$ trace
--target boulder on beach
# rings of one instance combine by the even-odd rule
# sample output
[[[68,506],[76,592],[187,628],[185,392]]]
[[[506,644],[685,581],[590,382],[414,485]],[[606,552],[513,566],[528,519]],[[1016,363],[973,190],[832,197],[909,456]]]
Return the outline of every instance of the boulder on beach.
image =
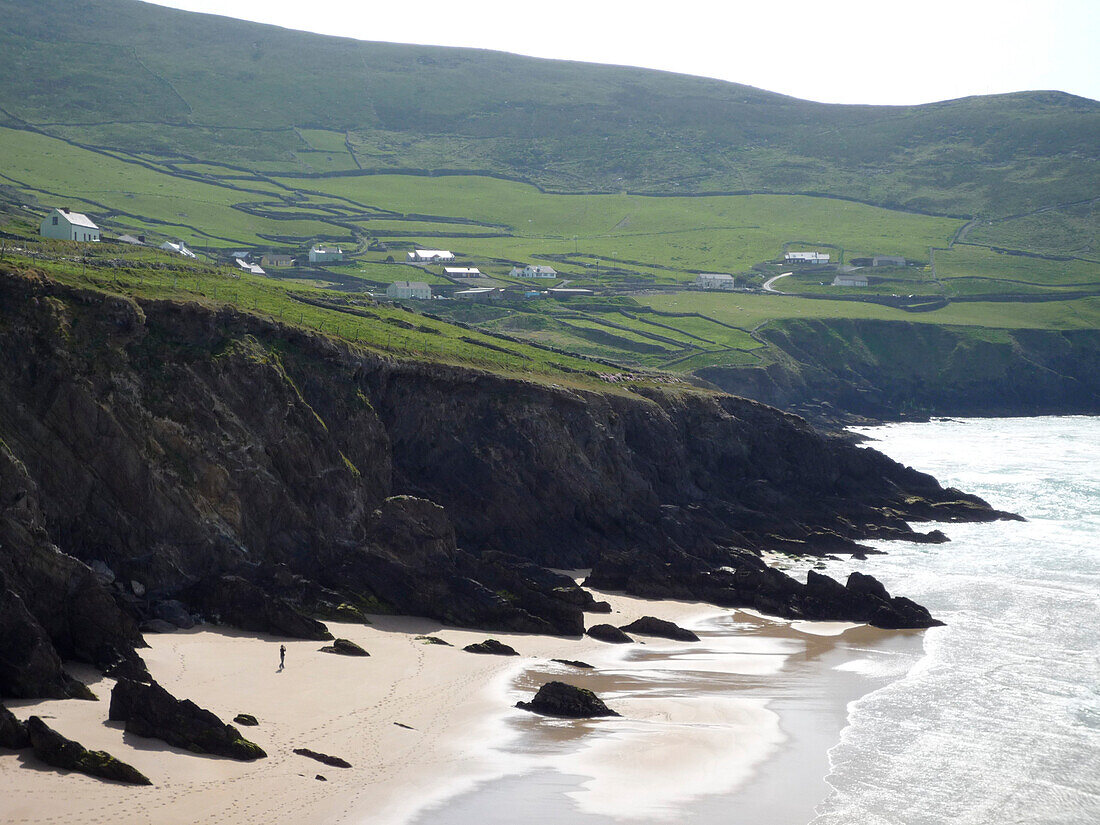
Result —
[[[156,682],[146,684],[121,678],[113,688],[109,714],[109,720],[126,722],[125,730],[138,736],[161,739],[169,744],[200,754],[214,754],[244,761],[267,757],[262,748],[242,737],[237,728],[221,722],[215,714],[198,706],[189,700],[178,700]]]
[[[621,715],[610,709],[592,691],[558,681],[552,681],[542,685],[531,702],[517,702],[516,707],[528,711],[546,715],[570,718],[591,718]]]
[[[19,750],[30,746],[30,741],[25,725],[16,718],[13,713],[2,704],[0,704],[0,748]]]
[[[307,748],[296,748],[292,751],[296,754],[310,758],[332,767],[349,768],[352,765],[342,758],[314,751]]]
[[[426,635],[415,636],[415,640],[425,644],[447,646],[453,646],[448,642],[439,637]]]
[[[233,721],[238,724],[245,726],[258,726],[259,723],[255,716],[247,713],[240,713],[235,716]]]
[[[679,626],[672,622],[649,616],[645,616],[627,625],[621,626],[621,630],[641,635],[645,635],[669,639],[678,641],[695,642],[699,641],[699,637],[693,632]]]
[[[39,717],[33,716],[27,720],[26,728],[33,751],[40,760],[54,767],[80,772],[87,775],[134,785],[152,785],[151,781],[136,769],[103,751],[90,751],[80,744],[63,736],[51,728]]]
[[[494,639],[487,639],[485,641],[468,645],[463,648],[464,651],[473,653],[512,656],[516,656],[520,655],[515,649]]]
[[[334,639],[333,644],[320,648],[320,651],[338,654],[348,656],[366,657],[370,655],[367,651],[357,644],[349,640],[341,638]]]
[[[620,629],[610,624],[599,624],[591,627],[586,631],[586,635],[604,642],[617,644],[630,643],[634,640]]]
[[[555,659],[550,660],[556,663],[562,664],[582,669],[595,669],[592,665],[582,661],[562,659],[555,658]]]

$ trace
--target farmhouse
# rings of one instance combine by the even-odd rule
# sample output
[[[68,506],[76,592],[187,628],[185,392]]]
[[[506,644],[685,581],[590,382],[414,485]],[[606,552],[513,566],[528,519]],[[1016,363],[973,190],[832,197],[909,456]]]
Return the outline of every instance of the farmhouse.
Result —
[[[482,274],[478,268],[474,267],[444,267],[444,276],[452,278],[474,278],[481,277]]]
[[[386,296],[392,299],[431,299],[431,290],[429,285],[425,282],[397,281],[386,287]]]
[[[719,273],[700,273],[695,280],[695,285],[703,289],[709,289],[732,290],[735,288],[735,280],[733,276],[729,274]]]
[[[815,265],[826,264],[830,261],[830,255],[826,253],[822,253],[815,251],[788,251],[785,255],[785,262],[789,264],[811,264]]]
[[[454,260],[455,256],[450,250],[415,249],[414,251],[407,253],[407,260],[410,262],[437,262],[450,261]]]
[[[74,241],[87,241],[96,242],[100,241],[100,230],[86,215],[70,211],[64,208],[56,208],[43,219],[40,228],[40,233],[43,237]]]
[[[235,261],[238,267],[254,275],[258,275],[262,276],[267,274],[265,272],[259,265],[250,263],[240,258],[236,258]]]
[[[341,247],[328,247],[321,245],[314,245],[309,252],[309,260],[310,264],[332,262],[339,262],[343,260],[343,253]]]
[[[185,246],[183,240],[175,242],[167,241],[159,245],[159,249],[175,253],[188,258],[197,258],[196,254]]]
[[[453,297],[457,300],[466,300],[478,302],[501,299],[504,296],[501,290],[493,288],[472,288],[470,289],[460,290],[455,292]]]
[[[832,286],[849,287],[868,287],[868,280],[865,275],[857,274],[839,274],[833,279]]]
[[[880,255],[872,257],[872,267],[890,267],[892,266],[901,267],[906,265],[906,258],[899,256]]]
[[[261,257],[261,265],[267,267],[289,267],[294,265],[294,260],[291,256],[282,254],[268,254]]]
[[[532,278],[556,278],[558,274],[552,267],[540,265],[528,265],[522,268],[514,267],[509,273],[511,277]]]

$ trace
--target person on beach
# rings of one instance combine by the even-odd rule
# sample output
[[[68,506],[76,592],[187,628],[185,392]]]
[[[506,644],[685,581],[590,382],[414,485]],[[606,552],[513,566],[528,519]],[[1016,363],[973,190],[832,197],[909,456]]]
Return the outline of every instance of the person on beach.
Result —
[[[285,659],[286,649],[285,645],[281,645],[279,650],[280,658],[280,670],[285,667]]]

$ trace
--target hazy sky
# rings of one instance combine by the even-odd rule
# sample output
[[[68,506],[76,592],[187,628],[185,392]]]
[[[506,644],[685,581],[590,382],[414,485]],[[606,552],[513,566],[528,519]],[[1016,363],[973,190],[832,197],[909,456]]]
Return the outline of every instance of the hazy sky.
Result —
[[[304,30],[370,40],[488,48],[541,57],[642,66],[730,80],[804,98],[827,102],[893,104],[919,103],[971,95],[1035,89],[1056,89],[1100,100],[1100,0],[767,0],[712,2],[689,0],[655,3],[608,0],[554,0],[528,3],[498,0],[407,0],[400,2],[336,0],[154,0],[162,5],[221,14]]]

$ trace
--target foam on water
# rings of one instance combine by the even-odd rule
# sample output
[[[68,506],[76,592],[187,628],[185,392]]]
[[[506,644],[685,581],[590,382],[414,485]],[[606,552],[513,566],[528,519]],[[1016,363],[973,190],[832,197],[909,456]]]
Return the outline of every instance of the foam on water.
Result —
[[[948,625],[925,634],[925,657],[901,679],[849,705],[849,725],[830,754],[832,795],[820,808],[813,825],[985,825],[992,822],[1073,825],[1100,822],[1100,488],[1100,418],[1072,417],[931,422],[866,429],[878,449],[951,485],[984,496],[993,506],[1023,514],[1029,521],[975,525],[938,524],[953,540],[945,545],[882,544],[889,554],[860,562],[832,562],[827,572],[839,578],[856,568],[880,577],[886,586],[925,604]]]

